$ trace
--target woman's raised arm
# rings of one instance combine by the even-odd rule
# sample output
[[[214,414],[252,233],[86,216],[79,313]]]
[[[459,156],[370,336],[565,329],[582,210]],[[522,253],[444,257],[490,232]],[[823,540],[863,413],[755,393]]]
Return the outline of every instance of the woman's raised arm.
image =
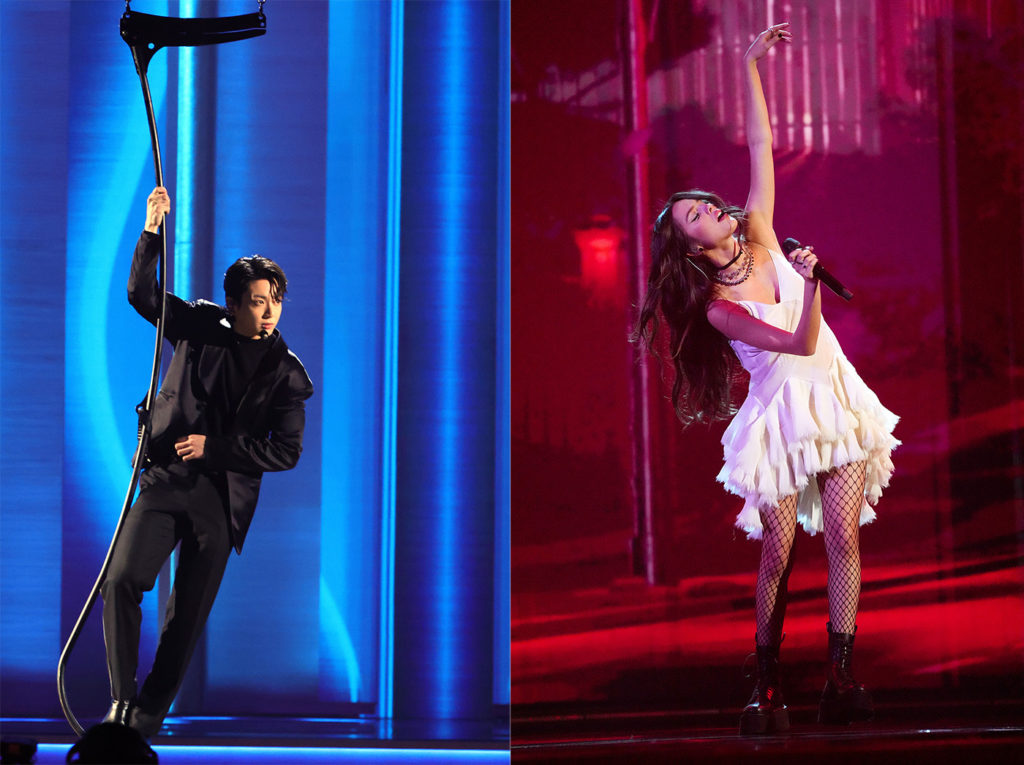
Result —
[[[746,87],[746,131],[751,160],[751,183],[746,205],[748,238],[777,250],[779,246],[773,228],[773,217],[775,190],[772,145],[773,139],[766,102],[756,63],[775,45],[781,41],[789,42],[792,38],[787,22],[771,26],[757,36],[746,52],[743,63]]]

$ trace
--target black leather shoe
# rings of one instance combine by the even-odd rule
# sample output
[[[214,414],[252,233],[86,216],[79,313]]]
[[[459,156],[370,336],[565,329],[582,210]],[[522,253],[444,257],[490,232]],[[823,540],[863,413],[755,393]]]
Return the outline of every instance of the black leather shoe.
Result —
[[[162,726],[163,717],[158,717],[146,711],[144,707],[140,704],[133,704],[130,714],[130,726],[141,734],[144,738],[148,740],[157,735]]]
[[[104,723],[114,723],[126,726],[129,726],[129,720],[132,704],[132,700],[114,700],[109,711],[101,722]]]

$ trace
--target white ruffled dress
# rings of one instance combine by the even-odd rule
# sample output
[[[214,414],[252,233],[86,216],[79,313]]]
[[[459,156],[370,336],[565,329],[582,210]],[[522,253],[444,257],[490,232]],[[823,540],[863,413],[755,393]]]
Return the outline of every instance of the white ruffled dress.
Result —
[[[798,492],[798,520],[810,535],[822,530],[822,503],[815,474],[853,462],[867,461],[865,497],[860,516],[861,526],[876,518],[872,505],[876,504],[894,469],[889,454],[900,442],[891,435],[899,418],[884,407],[845,357],[833,332],[822,318],[815,354],[803,356],[767,351],[736,341],[729,342],[750,378],[748,395],[723,435],[725,464],[717,478],[727,490],[746,499],[735,524],[755,540],[763,535],[758,507],[775,507],[782,498]],[[802,309],[804,281],[781,253],[770,251],[779,282],[780,300],[777,304],[736,301],[756,318],[791,332],[796,329]]]

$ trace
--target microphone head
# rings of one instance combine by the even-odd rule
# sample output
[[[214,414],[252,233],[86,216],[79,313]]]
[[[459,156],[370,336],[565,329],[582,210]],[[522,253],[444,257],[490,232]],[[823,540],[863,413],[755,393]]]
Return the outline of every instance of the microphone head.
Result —
[[[795,239],[790,237],[786,239],[782,244],[782,248],[785,254],[787,255],[797,249],[802,248],[800,242]]]

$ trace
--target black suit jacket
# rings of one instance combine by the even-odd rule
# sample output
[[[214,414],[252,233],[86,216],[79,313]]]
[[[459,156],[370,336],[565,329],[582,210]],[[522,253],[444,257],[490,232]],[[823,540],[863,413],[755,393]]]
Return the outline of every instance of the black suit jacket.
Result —
[[[263,471],[283,471],[295,467],[301,453],[305,419],[305,401],[313,394],[313,386],[300,360],[289,350],[276,328],[270,340],[271,344],[242,397],[229,433],[205,433],[205,471],[225,473],[233,545],[239,554],[255,510]],[[174,354],[153,408],[148,454],[173,452],[171,441],[184,435],[203,432],[200,425],[216,379],[235,339],[225,308],[207,301],[188,302],[168,293],[164,327],[166,339],[174,345]],[[144,231],[136,246],[128,282],[128,300],[138,313],[155,325],[159,314],[161,297],[156,272],[160,243],[158,236]]]

